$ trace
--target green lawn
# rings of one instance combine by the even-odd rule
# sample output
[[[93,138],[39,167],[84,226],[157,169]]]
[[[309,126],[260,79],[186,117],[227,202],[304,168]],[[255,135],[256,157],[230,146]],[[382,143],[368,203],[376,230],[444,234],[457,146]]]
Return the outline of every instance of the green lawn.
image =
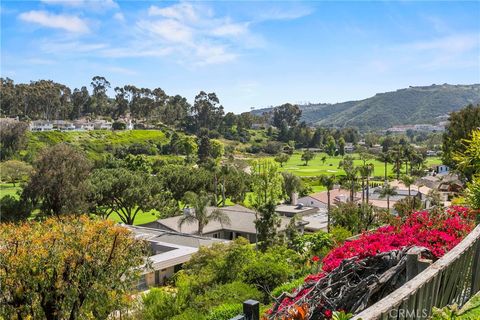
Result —
[[[154,210],[152,210],[146,212],[140,211],[135,218],[134,225],[139,225],[144,224],[155,221],[159,219],[158,215],[158,211]],[[116,213],[112,213],[109,218],[117,222],[122,223],[121,219],[120,218]]]
[[[302,177],[317,176],[327,174],[340,175],[345,174],[343,170],[338,168],[339,164],[342,159],[342,156],[330,157],[324,153],[318,153],[314,159],[309,162],[308,166],[305,166],[304,161],[301,160],[301,153],[294,153],[291,157],[288,162],[284,164],[282,170],[291,172]],[[373,159],[368,162],[374,163],[374,177],[384,177],[384,164],[377,160]],[[427,165],[441,164],[441,158],[431,157],[427,159]],[[358,154],[351,154],[355,158],[354,163],[357,166],[363,163]],[[388,175],[392,174],[393,165],[389,164],[387,165]],[[325,163],[320,160],[323,156],[327,156]]]
[[[10,195],[16,197],[18,197],[17,191],[21,190],[21,188],[17,183],[15,187],[14,187],[12,183],[4,183],[0,184],[0,199],[6,196],[6,195]]]

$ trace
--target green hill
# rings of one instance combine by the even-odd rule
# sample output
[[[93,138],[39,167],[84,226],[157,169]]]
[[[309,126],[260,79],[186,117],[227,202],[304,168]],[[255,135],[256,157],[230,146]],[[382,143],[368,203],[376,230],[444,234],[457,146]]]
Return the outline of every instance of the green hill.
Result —
[[[312,124],[331,127],[357,127],[363,130],[376,129],[385,129],[397,125],[401,125],[439,122],[439,117],[446,115],[450,112],[458,110],[470,103],[476,104],[480,102],[480,84],[468,85],[453,85],[445,84],[417,87],[411,87],[391,92],[381,93],[367,99],[333,104],[312,104],[299,106],[302,110],[302,120]],[[254,111],[259,115],[268,109]]]

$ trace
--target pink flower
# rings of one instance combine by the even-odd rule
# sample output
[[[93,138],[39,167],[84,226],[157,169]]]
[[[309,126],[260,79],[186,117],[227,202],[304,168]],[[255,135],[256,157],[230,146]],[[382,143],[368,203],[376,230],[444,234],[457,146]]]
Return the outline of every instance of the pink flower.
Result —
[[[317,256],[314,256],[311,258],[312,262],[317,262],[321,259]]]

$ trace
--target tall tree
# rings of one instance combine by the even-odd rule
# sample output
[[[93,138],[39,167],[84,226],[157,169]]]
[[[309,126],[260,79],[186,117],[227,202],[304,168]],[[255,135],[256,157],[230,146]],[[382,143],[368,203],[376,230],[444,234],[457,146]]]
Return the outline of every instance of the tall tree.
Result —
[[[255,224],[257,232],[257,246],[261,251],[265,251],[269,247],[275,244],[278,240],[277,230],[280,226],[281,221],[278,215],[275,210],[276,206],[275,203],[271,201],[260,205],[257,209],[258,212],[257,217]]]
[[[25,144],[26,138],[26,134],[28,126],[25,122],[13,121],[0,121],[0,159],[3,160],[8,159],[14,156]]]
[[[334,156],[336,151],[336,145],[334,137],[330,135],[330,136],[327,137],[325,149],[326,153],[330,156]]]
[[[252,200],[251,202],[256,209],[268,203],[276,203],[282,198],[282,187],[283,179],[278,170],[278,165],[273,160],[267,159],[253,161],[251,168],[252,190]]]
[[[328,175],[324,175],[320,176],[320,184],[326,188],[327,190],[327,232],[330,232],[330,226],[331,208],[331,204],[330,191],[333,190],[334,186],[336,182],[336,178],[334,175],[326,176]]]
[[[456,170],[457,163],[454,159],[454,155],[457,153],[461,153],[465,151],[465,144],[461,143],[465,139],[471,139],[472,131],[480,127],[480,104],[475,106],[470,104],[466,107],[456,112],[450,113],[449,122],[446,128],[446,130],[443,136],[443,145],[442,149],[443,151],[442,159],[445,164]]]
[[[178,223],[179,229],[186,223],[197,223],[198,227],[198,234],[203,236],[203,231],[205,226],[212,221],[217,221],[224,225],[229,225],[230,221],[229,217],[224,212],[219,209],[214,209],[209,212],[208,207],[210,205],[211,199],[207,194],[197,194],[193,192],[187,192],[185,195],[184,200],[192,209],[189,214],[185,214],[179,219]]]
[[[0,312],[7,319],[49,319],[56,320],[69,319],[73,320],[86,318],[107,319],[113,311],[123,309],[133,286],[138,282],[139,267],[145,263],[144,257],[148,252],[146,244],[136,239],[130,231],[109,220],[94,220],[84,216],[77,218],[50,218],[41,222],[28,221],[19,225],[0,223],[0,239],[7,239],[0,247],[0,277],[2,285],[0,292]]]
[[[296,126],[301,116],[302,112],[298,106],[288,103],[275,108],[274,107],[273,120],[273,125],[280,129],[282,121],[286,121],[287,125],[290,127]]]
[[[342,137],[340,137],[339,141],[338,139],[338,144],[339,154],[342,156],[346,155],[345,154],[345,147],[346,143],[344,138]]]
[[[123,168],[115,169],[98,169],[93,172],[90,182],[92,187],[89,196],[90,201],[92,205],[91,211],[105,218],[109,216],[113,213],[117,214],[123,223],[130,225],[134,224],[136,218],[139,212],[145,212],[155,209],[160,212],[161,217],[168,217],[173,215],[178,212],[178,207],[173,199],[171,194],[161,182],[160,178],[152,176],[146,172],[138,171],[133,171]]]
[[[353,202],[355,197],[355,189],[357,184],[357,180],[358,168],[354,165],[353,158],[350,156],[346,156],[343,160],[339,162],[339,168],[342,168],[345,172],[345,176],[346,184],[348,187],[350,191],[350,201]]]
[[[383,152],[378,155],[377,160],[383,162],[384,166],[384,181],[387,181],[388,179],[388,173],[387,171],[388,163],[390,163],[391,159],[390,154],[387,152]]]
[[[34,172],[24,190],[24,195],[28,198],[41,201],[41,209],[43,214],[58,216],[64,214],[70,214],[83,213],[87,206],[86,199],[88,191],[88,179],[90,172],[91,165],[83,153],[68,145],[61,143],[53,146],[42,151],[40,156],[34,164]]]
[[[289,172],[282,172],[282,174],[284,182],[283,184],[284,188],[284,192],[287,198],[288,200],[289,198],[289,203],[292,203],[292,194],[297,192],[301,189],[302,185],[302,182],[300,178],[294,174],[293,174]]]

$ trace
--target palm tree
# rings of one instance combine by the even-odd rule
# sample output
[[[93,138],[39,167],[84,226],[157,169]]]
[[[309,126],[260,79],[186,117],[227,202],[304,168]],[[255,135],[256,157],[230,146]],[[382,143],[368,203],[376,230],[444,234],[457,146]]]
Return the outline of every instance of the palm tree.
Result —
[[[215,209],[209,213],[207,208],[210,204],[210,198],[207,194],[203,193],[198,195],[193,192],[189,191],[185,192],[184,201],[191,206],[192,212],[189,214],[184,215],[179,219],[178,224],[180,230],[184,223],[198,223],[198,234],[203,236],[203,229],[209,222],[213,221],[217,221],[223,224],[229,225],[230,221],[229,217],[222,211],[218,209]]]
[[[378,156],[378,160],[384,163],[384,181],[387,181],[387,166],[391,161],[391,155],[387,152],[383,152]]]
[[[411,176],[407,175],[404,175],[401,180],[404,185],[408,188],[408,194],[409,200],[411,197],[411,185],[415,182],[415,178]],[[415,205],[415,201],[413,201],[412,204],[412,210],[413,210]]]
[[[330,192],[333,188],[336,181],[336,177],[333,175],[329,176],[325,175],[321,175],[323,176],[320,176],[320,184],[325,187],[326,187],[327,191],[327,232],[331,231],[330,230],[330,213],[331,205]]]
[[[352,202],[354,201],[355,193],[355,189],[357,178],[358,168],[354,165],[353,158],[350,156],[346,156],[343,160],[339,162],[339,168],[342,168],[345,172],[345,179],[348,184],[349,184],[350,194],[350,201]]]
[[[401,180],[404,185],[408,188],[408,196],[411,197],[411,186],[414,182],[415,181],[414,177],[408,175],[404,175]]]
[[[380,193],[380,198],[385,198],[386,196],[387,202],[387,209],[390,213],[390,204],[389,199],[390,201],[390,196],[393,196],[397,194],[396,189],[398,188],[396,187],[391,187],[389,183],[385,183],[383,187],[381,188]]]

